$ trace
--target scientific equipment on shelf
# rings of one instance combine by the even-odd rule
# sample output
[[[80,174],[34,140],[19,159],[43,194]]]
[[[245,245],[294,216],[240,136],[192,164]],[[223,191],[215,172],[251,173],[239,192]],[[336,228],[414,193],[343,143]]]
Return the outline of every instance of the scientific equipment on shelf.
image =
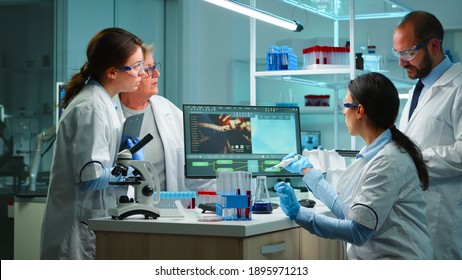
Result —
[[[305,106],[310,107],[329,107],[330,105],[330,95],[306,95],[304,96],[305,100]]]
[[[257,176],[256,181],[257,179],[257,184],[256,188],[254,201],[252,207],[252,213],[257,214],[271,214],[273,209],[272,203],[271,203],[269,194],[267,186],[267,180],[266,176]],[[287,166],[291,161],[295,160],[295,158],[280,162],[281,163],[275,166],[282,167]]]
[[[121,175],[127,176],[129,166],[134,167],[133,176],[127,177],[122,181],[109,183],[113,185],[121,185],[134,186],[135,190],[135,196],[134,200],[127,197],[129,196],[121,196],[117,207],[108,210],[108,214],[114,219],[122,220],[129,216],[140,214],[145,216],[146,220],[150,217],[155,219],[160,216],[160,210],[153,205],[160,203],[160,186],[158,177],[155,169],[150,161],[142,160],[132,160],[132,155],[135,153],[153,139],[152,134],[148,134],[131,148],[122,150],[117,157],[117,164],[112,171],[112,175],[117,176]]]
[[[356,69],[361,70],[365,69],[364,68],[364,61],[363,54],[361,53],[356,53],[355,56]]]
[[[382,56],[378,55],[364,55],[362,56],[364,59],[364,70],[367,71],[384,71],[384,69],[382,69]]]
[[[266,55],[266,71],[285,70],[298,70],[298,60],[297,56],[293,53],[293,49],[286,46],[280,46],[271,45]]]
[[[337,67],[341,65],[349,66],[349,54],[350,50],[348,47],[344,47],[322,46],[316,45],[303,49],[303,69],[310,69],[318,65],[334,65]]]
[[[376,46],[374,45],[368,45],[367,50],[368,48],[368,54],[376,54]]]

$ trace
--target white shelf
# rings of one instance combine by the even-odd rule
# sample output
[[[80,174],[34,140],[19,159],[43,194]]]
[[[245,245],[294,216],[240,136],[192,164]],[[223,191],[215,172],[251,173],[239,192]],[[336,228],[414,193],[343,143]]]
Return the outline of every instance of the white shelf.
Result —
[[[338,89],[345,88],[350,80],[350,69],[313,69],[309,70],[295,70],[273,71],[265,71],[255,72],[254,75],[257,78],[263,78],[276,80],[295,83],[311,86],[323,88]]]
[[[348,68],[327,68],[323,69],[319,68],[321,69],[317,69],[295,70],[290,70],[268,71],[261,71],[255,72],[255,76],[258,77],[262,77],[283,76],[298,76],[321,75],[344,74],[350,74],[350,69]]]

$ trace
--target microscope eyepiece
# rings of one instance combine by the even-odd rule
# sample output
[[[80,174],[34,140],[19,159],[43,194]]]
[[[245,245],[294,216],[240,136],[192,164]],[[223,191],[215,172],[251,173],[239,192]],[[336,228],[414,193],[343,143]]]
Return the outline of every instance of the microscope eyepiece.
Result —
[[[145,136],[137,143],[131,148],[129,150],[131,153],[132,154],[136,153],[138,151],[147,144],[153,139],[153,136],[149,133]]]

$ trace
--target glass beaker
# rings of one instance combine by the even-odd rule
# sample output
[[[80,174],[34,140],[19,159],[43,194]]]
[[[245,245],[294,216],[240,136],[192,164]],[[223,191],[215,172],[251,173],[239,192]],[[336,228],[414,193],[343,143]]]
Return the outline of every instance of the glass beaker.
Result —
[[[257,214],[268,214],[272,213],[273,208],[271,203],[267,186],[266,181],[266,176],[257,176],[257,183],[254,202],[252,208],[252,213]]]

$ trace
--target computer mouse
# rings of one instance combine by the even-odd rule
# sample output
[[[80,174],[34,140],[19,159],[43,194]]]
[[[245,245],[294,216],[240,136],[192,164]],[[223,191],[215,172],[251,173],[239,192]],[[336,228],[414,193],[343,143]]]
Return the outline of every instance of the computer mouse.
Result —
[[[299,200],[300,205],[307,208],[313,208],[315,206],[316,202],[316,201],[309,199],[301,199],[303,200]]]

